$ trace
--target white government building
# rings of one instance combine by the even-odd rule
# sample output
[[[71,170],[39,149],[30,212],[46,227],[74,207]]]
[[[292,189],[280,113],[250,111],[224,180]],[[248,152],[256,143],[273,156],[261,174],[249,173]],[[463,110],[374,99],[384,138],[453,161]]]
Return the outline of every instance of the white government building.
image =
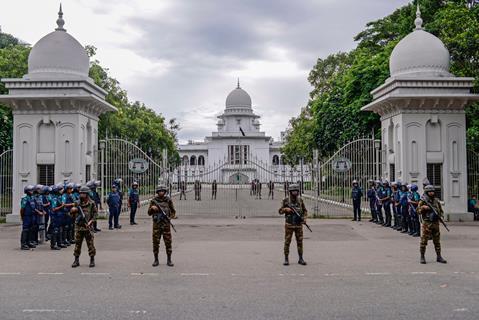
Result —
[[[283,182],[285,175],[287,180],[291,180],[291,174],[296,181],[299,166],[293,169],[284,164],[284,159],[281,154],[282,141],[275,141],[260,130],[260,116],[254,113],[252,106],[252,100],[249,94],[241,88],[238,80],[237,87],[229,93],[226,99],[224,112],[218,116],[217,130],[200,142],[191,141],[178,147],[182,165],[188,167],[189,172],[201,176],[202,172],[207,172],[216,167],[221,166],[221,171],[219,175],[214,175],[216,180],[223,183],[234,182],[240,173],[240,183],[249,182],[253,179],[259,179],[263,182],[274,181]],[[309,176],[309,168],[304,165],[304,174]],[[209,181],[212,179],[205,176],[203,181]]]

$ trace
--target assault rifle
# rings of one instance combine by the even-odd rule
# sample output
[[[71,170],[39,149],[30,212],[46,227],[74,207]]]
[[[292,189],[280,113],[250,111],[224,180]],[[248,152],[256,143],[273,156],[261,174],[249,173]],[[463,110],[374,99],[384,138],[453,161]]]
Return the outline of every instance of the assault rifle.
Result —
[[[89,226],[87,220],[86,222],[86,217],[82,208],[79,204],[77,207],[78,211],[78,215],[76,217],[76,224],[84,224],[86,228],[87,228],[91,235],[92,232],[91,227],[91,225],[90,224]]]
[[[295,208],[289,205],[287,207],[291,209],[294,213],[295,214],[299,217],[302,223],[307,227],[310,232],[312,232],[312,230],[306,222],[304,218],[303,219],[303,215],[302,217]]]
[[[430,220],[434,221],[436,219],[443,225],[448,232],[450,232],[450,231],[446,224],[442,218],[437,212],[431,204],[423,197],[422,199],[426,204],[432,211],[433,215],[433,218]]]
[[[168,223],[176,233],[177,232],[175,226],[171,223],[171,219],[167,216],[159,204],[154,200],[152,200],[156,207],[158,207],[159,211],[159,213],[155,214],[153,217],[154,222],[158,222],[157,223],[162,220],[164,220],[168,222]]]

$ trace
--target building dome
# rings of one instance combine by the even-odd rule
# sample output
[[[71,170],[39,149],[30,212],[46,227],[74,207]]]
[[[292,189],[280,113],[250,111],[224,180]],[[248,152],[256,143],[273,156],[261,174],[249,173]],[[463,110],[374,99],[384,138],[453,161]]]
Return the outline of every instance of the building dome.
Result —
[[[28,62],[28,78],[51,78],[66,77],[70,78],[75,77],[88,77],[89,71],[89,58],[83,46],[63,28],[64,22],[62,18],[63,14],[60,6],[59,17],[57,21],[58,27],[55,31],[50,33],[39,40],[33,47],[29,55]]]
[[[447,77],[452,75],[449,73],[450,63],[450,55],[448,50],[440,39],[433,35],[423,30],[422,25],[422,21],[418,7],[416,22],[416,29],[404,38],[397,44],[392,53],[390,59],[390,71],[391,77],[400,76],[406,76],[415,77],[419,76],[434,77]]]
[[[251,108],[252,106],[252,101],[250,95],[245,91],[241,88],[238,80],[238,85],[236,89],[235,89],[227,96],[226,103],[226,108],[240,107],[244,107]]]

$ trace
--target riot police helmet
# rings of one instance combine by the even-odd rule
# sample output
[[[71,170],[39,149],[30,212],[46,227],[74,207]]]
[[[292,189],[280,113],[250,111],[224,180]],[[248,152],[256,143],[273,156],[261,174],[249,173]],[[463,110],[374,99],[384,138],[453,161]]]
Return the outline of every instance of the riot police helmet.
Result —
[[[24,187],[24,193],[26,193],[33,192],[35,188],[36,187],[32,185],[28,185]]]
[[[414,192],[418,191],[418,186],[415,184],[411,184],[410,190]]]

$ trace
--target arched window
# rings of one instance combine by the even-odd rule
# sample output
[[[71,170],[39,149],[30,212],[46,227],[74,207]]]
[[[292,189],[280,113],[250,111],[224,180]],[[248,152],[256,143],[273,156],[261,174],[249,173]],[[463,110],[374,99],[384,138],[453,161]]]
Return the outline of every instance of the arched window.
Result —
[[[187,165],[189,161],[188,156],[184,155],[186,156],[183,156],[182,161],[182,165]]]
[[[205,165],[205,161],[204,156],[200,155],[198,158],[198,165],[203,166]]]
[[[273,165],[279,165],[280,162],[279,157],[278,155],[274,155],[273,158]]]
[[[190,157],[190,165],[193,166],[197,164],[196,159],[196,155],[195,157],[194,155]]]

